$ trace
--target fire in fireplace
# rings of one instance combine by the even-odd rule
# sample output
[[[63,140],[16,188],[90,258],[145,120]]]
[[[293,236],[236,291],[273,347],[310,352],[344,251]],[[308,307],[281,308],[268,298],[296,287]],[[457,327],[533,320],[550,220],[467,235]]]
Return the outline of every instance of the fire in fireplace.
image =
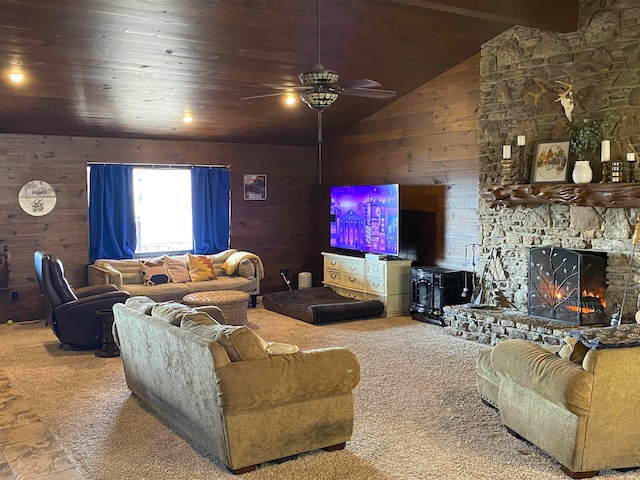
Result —
[[[581,325],[601,324],[606,323],[605,302],[607,253],[564,249],[556,247],[536,247],[529,250],[528,280],[528,314],[535,317],[566,322]]]

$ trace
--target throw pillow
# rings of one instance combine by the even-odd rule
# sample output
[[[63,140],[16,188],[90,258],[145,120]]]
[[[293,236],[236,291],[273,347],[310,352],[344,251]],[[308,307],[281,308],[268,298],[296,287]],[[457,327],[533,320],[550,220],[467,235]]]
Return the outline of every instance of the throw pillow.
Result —
[[[166,255],[162,257],[165,262],[169,276],[172,282],[177,283],[191,282],[191,278],[189,272],[189,264],[187,255],[182,255],[178,257],[173,257]]]
[[[572,361],[573,363],[582,364],[584,358],[588,351],[588,349],[577,337],[566,336],[557,352],[557,355],[564,359]]]
[[[185,305],[171,301],[158,303],[153,307],[151,315],[157,318],[179,327],[184,314],[195,313],[195,310]]]
[[[207,339],[215,341],[223,347],[232,362],[239,361],[246,361],[266,359],[269,356],[262,346],[266,342],[262,339],[254,332],[246,326],[220,325],[198,325],[188,319],[183,319],[181,323],[181,328],[188,330],[195,334]]]
[[[220,325],[220,323],[218,322],[205,312],[201,311],[196,311],[198,312],[185,314],[182,316],[181,325],[183,320],[188,320],[198,325]]]
[[[191,281],[196,282],[211,280],[213,280],[217,278],[212,261],[208,256],[187,254],[188,255],[189,271]]]
[[[168,283],[170,280],[164,260],[160,259],[155,260],[145,260],[141,261],[141,269],[143,273],[144,285],[155,285]]]
[[[135,296],[129,298],[125,301],[125,305],[139,312],[143,313],[147,315],[151,315],[152,310],[156,302],[148,297],[144,296]]]
[[[253,262],[249,259],[245,259],[240,262],[237,269],[237,274],[244,278],[250,278],[255,276],[255,266]]]

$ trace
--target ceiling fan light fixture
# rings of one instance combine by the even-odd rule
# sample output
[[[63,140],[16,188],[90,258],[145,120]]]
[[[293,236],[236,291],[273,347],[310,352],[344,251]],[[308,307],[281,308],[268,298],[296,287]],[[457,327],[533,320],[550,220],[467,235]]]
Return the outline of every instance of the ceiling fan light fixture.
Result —
[[[333,104],[338,97],[338,93],[329,89],[317,88],[322,86],[317,86],[311,90],[300,94],[301,99],[311,108],[316,111],[321,112]]]
[[[326,69],[320,64],[316,64],[312,70],[308,70],[298,75],[300,82],[304,85],[312,86],[320,84],[328,84],[337,83],[339,79],[338,73],[334,71]]]

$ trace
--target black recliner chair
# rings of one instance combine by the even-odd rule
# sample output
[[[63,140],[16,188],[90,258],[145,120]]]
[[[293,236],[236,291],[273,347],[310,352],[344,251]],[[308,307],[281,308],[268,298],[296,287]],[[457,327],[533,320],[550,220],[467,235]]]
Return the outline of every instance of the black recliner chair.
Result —
[[[50,327],[63,346],[73,349],[99,349],[102,345],[102,317],[94,312],[104,310],[110,310],[115,303],[124,303],[130,295],[124,291],[119,291],[115,285],[100,285],[77,288],[72,290],[64,275],[64,268],[60,259],[52,255],[48,255],[40,251],[35,251],[34,258],[36,275],[47,309],[47,321]]]

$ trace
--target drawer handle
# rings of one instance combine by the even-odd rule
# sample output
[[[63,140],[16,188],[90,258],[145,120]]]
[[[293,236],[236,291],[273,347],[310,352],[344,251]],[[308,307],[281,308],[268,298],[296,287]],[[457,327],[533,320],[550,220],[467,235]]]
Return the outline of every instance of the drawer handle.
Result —
[[[354,282],[358,279],[356,277],[352,277],[350,276],[348,277],[349,281]]]
[[[350,271],[356,271],[356,267],[352,266],[350,266],[348,267]]]
[[[379,283],[372,282],[372,285],[377,288],[378,287],[379,287],[382,285]]]

